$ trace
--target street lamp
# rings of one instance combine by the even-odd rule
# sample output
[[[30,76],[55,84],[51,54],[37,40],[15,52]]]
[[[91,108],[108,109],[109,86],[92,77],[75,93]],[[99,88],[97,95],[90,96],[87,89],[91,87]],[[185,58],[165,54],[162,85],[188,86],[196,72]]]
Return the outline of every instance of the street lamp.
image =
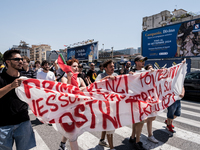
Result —
[[[111,47],[111,51],[112,61],[113,59],[113,47]]]

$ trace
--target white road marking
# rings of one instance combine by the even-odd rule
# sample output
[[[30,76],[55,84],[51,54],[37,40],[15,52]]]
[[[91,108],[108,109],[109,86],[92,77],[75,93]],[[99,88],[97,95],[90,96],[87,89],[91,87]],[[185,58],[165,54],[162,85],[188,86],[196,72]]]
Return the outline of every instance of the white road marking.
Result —
[[[184,118],[180,116],[181,117],[177,117],[174,121],[176,122],[180,122],[188,125],[194,126],[199,128],[200,126],[200,122],[198,121],[193,120],[185,118]],[[167,117],[166,114],[167,113],[162,113],[157,116],[159,116],[165,118]]]
[[[30,150],[50,150],[43,140],[42,139],[36,130],[34,129],[35,136],[36,142],[36,147],[35,147]]]

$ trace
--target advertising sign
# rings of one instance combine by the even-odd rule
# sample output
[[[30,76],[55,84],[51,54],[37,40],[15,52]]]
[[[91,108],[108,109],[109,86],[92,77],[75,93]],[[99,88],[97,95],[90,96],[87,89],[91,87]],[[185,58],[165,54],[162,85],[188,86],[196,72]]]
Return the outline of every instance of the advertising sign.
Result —
[[[184,57],[189,57],[200,56],[200,31],[199,27],[200,23],[200,19],[196,19],[198,20],[192,20],[185,22],[172,25],[170,25],[142,32],[142,55],[147,57],[150,59],[159,58],[163,58]]]
[[[92,55],[93,56],[92,60],[94,60],[98,59],[98,42],[93,42],[95,43],[86,44],[88,45],[79,46],[71,48],[68,48],[67,53],[67,59],[70,59],[75,58],[79,60],[88,60],[89,55]]]

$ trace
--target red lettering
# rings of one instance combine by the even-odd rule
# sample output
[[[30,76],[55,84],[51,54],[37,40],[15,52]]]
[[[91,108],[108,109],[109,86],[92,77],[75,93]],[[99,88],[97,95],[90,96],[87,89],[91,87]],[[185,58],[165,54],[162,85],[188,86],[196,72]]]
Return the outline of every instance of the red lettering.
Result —
[[[116,112],[117,120],[120,128],[121,127],[122,127],[120,120],[119,113],[119,102],[121,101],[116,101]]]
[[[155,89],[156,87],[156,92],[158,96],[158,100],[161,94],[162,96],[162,91],[161,84],[159,84],[159,88],[158,90],[156,85]]]
[[[140,75],[140,81],[143,88],[143,84],[142,79],[146,77],[149,72],[144,73],[146,74],[142,73]]]
[[[123,93],[121,94],[125,93],[124,89],[121,89],[121,91],[118,91],[118,86],[119,86],[121,82],[121,78],[115,78],[115,80],[105,80],[106,89],[109,90],[111,90],[116,93]],[[116,83],[117,82],[117,86],[115,88]],[[111,83],[112,84],[109,83],[110,81]],[[117,81],[118,80],[118,83]]]
[[[79,117],[83,119],[84,120],[86,121],[82,121],[76,122],[76,125],[79,129],[85,122],[89,121],[88,120],[84,114],[80,114],[79,111],[80,109],[82,112],[85,111],[85,106],[82,104],[80,104],[76,106],[74,115],[77,117]]]
[[[95,128],[96,121],[95,120],[95,114],[92,107],[92,104],[97,102],[97,100],[93,100],[95,101],[91,101],[84,103],[87,105],[89,105],[92,117],[91,119],[91,123],[90,127],[91,129]]]
[[[143,101],[147,101],[148,96],[145,92],[141,92],[141,96],[143,100]]]
[[[173,94],[169,93],[167,94],[163,97],[162,102],[163,109],[167,108],[168,106],[169,108],[170,99],[173,98],[171,99],[175,102],[174,96],[175,96],[174,92]]]
[[[70,112],[66,112],[68,113],[64,113],[59,119],[59,122],[60,124],[66,132],[72,132],[75,128],[75,121],[71,113]],[[62,123],[62,118],[65,117],[67,116],[71,119],[72,123],[70,126],[68,123]]]
[[[148,74],[146,75],[144,81],[145,79],[145,84],[148,85],[151,83],[151,76]],[[149,73],[149,72],[148,71],[148,73]],[[149,79],[148,80],[148,78],[149,78]]]
[[[33,107],[32,112],[33,112],[36,117],[37,115],[37,113],[35,104],[35,100],[32,100],[32,105]]]
[[[51,95],[47,98],[46,103],[46,105],[51,106],[55,107],[53,109],[52,107],[49,109],[53,112],[57,111],[58,109],[58,105],[55,103],[51,103],[49,102],[51,98],[52,101],[56,99],[54,98],[57,96],[53,95]]]
[[[65,104],[61,104],[61,107],[66,107],[69,103],[70,102],[66,99],[62,99],[63,96],[68,97],[68,94],[61,94],[58,98],[59,101],[65,102]]]
[[[127,99],[124,101],[127,103],[131,103],[131,109],[132,121],[133,125],[135,122],[133,110],[133,103],[137,102],[139,105],[140,94],[132,96],[131,96]],[[139,107],[139,109],[140,109],[140,108]]]
[[[36,87],[36,88],[40,89],[40,81],[36,79],[28,79],[23,81],[25,93],[27,98],[31,98],[31,96],[30,89],[34,87],[27,84],[32,83],[34,83]]]
[[[69,96],[69,99],[70,103],[73,103],[71,104],[75,103],[78,98],[78,95],[75,95],[74,100],[73,102],[71,96]]]
[[[59,91],[59,86],[63,83],[57,82],[56,87],[56,91],[60,92]]]
[[[52,90],[52,89],[55,84],[55,82],[54,81],[50,81],[44,80],[42,83],[42,85],[44,89],[45,92],[47,93],[52,92],[50,93],[54,93]]]
[[[44,105],[39,106],[39,102],[43,100],[43,98],[40,98],[36,100],[36,104],[38,112],[39,117],[40,116],[44,116],[43,115],[48,112],[48,110],[44,110],[42,113],[41,110],[44,106]]]
[[[154,101],[153,100],[155,97],[151,95],[153,93],[154,95],[154,89],[149,89],[148,92],[150,100],[150,101]],[[158,100],[157,99],[157,101],[158,101]]]
[[[118,126],[118,124],[115,116],[113,119],[110,115],[110,105],[109,101],[103,101],[106,105],[106,107],[107,113],[103,112],[102,103],[102,101],[99,101],[99,109],[102,113],[103,121],[103,128],[106,129],[107,127],[107,119],[111,121],[115,128],[119,127]]]
[[[127,75],[124,75],[125,85],[126,92],[127,94],[129,89],[128,88],[128,79]]]

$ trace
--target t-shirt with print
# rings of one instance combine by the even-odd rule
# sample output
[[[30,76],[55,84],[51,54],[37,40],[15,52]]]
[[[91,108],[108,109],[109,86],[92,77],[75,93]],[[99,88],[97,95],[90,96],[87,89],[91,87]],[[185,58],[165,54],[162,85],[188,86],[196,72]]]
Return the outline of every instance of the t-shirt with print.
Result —
[[[56,80],[55,76],[53,72],[49,71],[46,73],[42,71],[40,72],[38,72],[37,75],[37,79],[41,79],[45,80],[54,81]]]
[[[87,76],[89,76],[92,83],[94,82],[97,76],[97,72],[98,71],[94,70],[95,71],[89,70],[87,74]]]

